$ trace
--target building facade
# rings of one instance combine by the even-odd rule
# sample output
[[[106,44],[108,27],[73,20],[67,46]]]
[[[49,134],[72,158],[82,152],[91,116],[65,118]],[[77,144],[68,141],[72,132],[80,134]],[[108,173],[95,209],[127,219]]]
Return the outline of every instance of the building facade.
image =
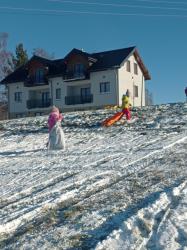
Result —
[[[8,108],[9,118],[40,115],[47,114],[53,105],[58,106],[63,112],[68,111],[92,109],[102,108],[106,106],[121,105],[122,95],[126,93],[127,89],[129,90],[132,104],[134,106],[145,106],[145,81],[150,80],[150,76],[136,48],[135,47],[120,49],[90,54],[80,50],[74,49],[62,59],[54,60],[45,59],[34,55],[27,63],[19,68],[4,79],[1,83],[6,85],[8,92]]]

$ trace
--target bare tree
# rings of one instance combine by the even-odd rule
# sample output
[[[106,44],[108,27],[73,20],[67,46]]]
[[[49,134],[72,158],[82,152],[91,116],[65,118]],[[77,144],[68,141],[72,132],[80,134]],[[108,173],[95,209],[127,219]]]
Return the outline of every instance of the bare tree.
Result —
[[[0,33],[0,80],[1,80],[5,77],[12,72],[13,72],[14,69],[13,54],[6,49],[7,45],[8,34],[6,33]]]
[[[14,69],[13,54],[7,50],[6,46],[7,48],[8,33],[3,32],[1,33],[0,34],[0,81],[13,71]],[[6,100],[5,93],[5,87],[0,85],[0,101],[4,101],[3,102]]]
[[[147,88],[145,91],[145,104],[146,106],[153,105],[153,95]]]
[[[50,59],[54,59],[54,53],[50,54],[43,49],[41,48],[36,48],[34,49],[33,50],[33,55],[39,56],[44,58],[52,60]]]

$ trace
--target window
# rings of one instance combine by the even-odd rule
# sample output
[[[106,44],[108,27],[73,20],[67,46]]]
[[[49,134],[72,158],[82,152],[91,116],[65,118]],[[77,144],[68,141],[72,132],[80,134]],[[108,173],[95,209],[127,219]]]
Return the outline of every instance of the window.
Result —
[[[126,65],[126,69],[129,73],[131,71],[130,66],[130,61],[128,60]]]
[[[14,95],[15,102],[22,102],[22,92],[15,92],[15,97]]]
[[[134,88],[134,97],[138,97],[138,86],[135,85]]]
[[[82,103],[91,102],[91,97],[90,88],[88,87],[86,88],[81,88],[81,101]]]
[[[61,99],[61,90],[62,89],[58,88],[56,90],[56,99]]]
[[[81,88],[81,97],[91,96],[90,95],[90,88]]]
[[[46,92],[42,92],[42,107],[45,107],[46,105],[50,105],[50,100],[49,96],[50,98],[49,93],[47,90]]]
[[[110,92],[110,82],[101,82],[100,85],[100,93],[105,93]]]
[[[138,72],[138,67],[137,63],[134,63],[134,74],[136,74],[137,76]]]
[[[75,76],[79,77],[84,75],[84,65],[82,64],[75,64],[74,67],[74,76]]]
[[[38,68],[35,73],[35,79],[36,83],[43,83],[44,81],[44,70],[40,68]]]

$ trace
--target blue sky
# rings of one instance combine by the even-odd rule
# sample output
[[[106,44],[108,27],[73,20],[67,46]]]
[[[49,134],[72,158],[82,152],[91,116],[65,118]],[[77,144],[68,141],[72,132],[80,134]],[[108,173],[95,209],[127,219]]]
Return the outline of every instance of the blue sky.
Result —
[[[55,58],[62,58],[73,48],[83,49],[89,53],[121,48],[132,46],[136,46],[143,60],[151,75],[152,79],[147,82],[147,87],[153,94],[155,104],[185,101],[184,89],[187,85],[187,1],[167,0],[99,0],[82,0],[78,1],[48,0],[0,0],[0,19],[1,27],[0,32],[7,32],[9,35],[7,47],[9,51],[14,51],[17,44],[21,42],[31,57],[33,49],[39,47],[44,49],[50,54],[54,53]]]

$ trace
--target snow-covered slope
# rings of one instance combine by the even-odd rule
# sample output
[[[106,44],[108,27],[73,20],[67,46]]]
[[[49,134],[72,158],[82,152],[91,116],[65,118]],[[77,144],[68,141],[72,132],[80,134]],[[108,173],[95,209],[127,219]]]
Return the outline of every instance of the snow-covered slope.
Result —
[[[0,249],[112,249],[187,249],[187,104],[179,103],[134,109],[133,116],[137,118],[136,122],[129,124],[125,123],[107,128],[100,127],[101,121],[117,111],[111,110],[104,110],[66,113],[64,122],[62,124],[66,137],[67,151],[47,151],[45,147],[48,135],[46,123],[48,117],[27,118],[1,122],[0,127]]]

